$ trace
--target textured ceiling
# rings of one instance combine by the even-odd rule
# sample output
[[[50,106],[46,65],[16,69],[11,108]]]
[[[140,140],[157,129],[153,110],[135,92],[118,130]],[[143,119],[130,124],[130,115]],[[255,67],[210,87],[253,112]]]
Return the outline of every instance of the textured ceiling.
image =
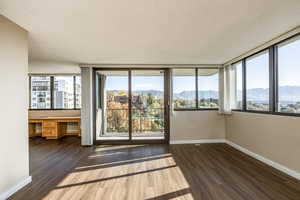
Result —
[[[47,1],[35,0],[0,0],[0,13],[29,31],[29,54],[31,60],[47,60],[80,63],[165,64],[221,64],[295,27],[300,25],[300,0],[179,0],[56,0]]]

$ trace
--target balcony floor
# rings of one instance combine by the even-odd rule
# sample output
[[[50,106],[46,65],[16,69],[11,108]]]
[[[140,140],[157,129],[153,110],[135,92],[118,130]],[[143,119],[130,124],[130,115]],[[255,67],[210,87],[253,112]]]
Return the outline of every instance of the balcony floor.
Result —
[[[164,133],[158,132],[148,132],[144,133],[133,133],[132,135],[132,139],[135,140],[145,140],[149,139],[154,140],[163,140],[164,138]],[[98,137],[98,140],[128,140],[129,138],[129,133],[121,132],[109,132],[107,133],[104,134],[106,135],[102,135]]]

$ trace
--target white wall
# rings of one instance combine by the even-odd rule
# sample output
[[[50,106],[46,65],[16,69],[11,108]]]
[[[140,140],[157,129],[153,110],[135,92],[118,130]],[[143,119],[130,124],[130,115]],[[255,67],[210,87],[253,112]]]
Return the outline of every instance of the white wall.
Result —
[[[225,139],[225,118],[216,111],[178,111],[173,113],[175,114],[170,118],[170,141],[172,142],[176,141],[180,143],[181,141],[202,140],[221,139]]]
[[[26,31],[21,28],[0,15],[0,89],[1,93],[0,104],[0,124],[1,130],[0,151],[0,198],[6,198],[17,187],[30,180],[29,172],[28,132],[27,119],[28,86],[27,88],[28,79],[27,75],[28,71],[28,35]]]
[[[92,68],[81,68],[82,92],[82,98],[81,119],[81,141],[82,145],[92,145],[93,143],[93,114],[92,95],[93,95],[92,88]]]
[[[63,62],[45,61],[44,61],[33,60],[29,61],[29,73],[37,74],[41,74],[45,73],[46,74],[79,74],[80,72],[80,68],[78,64],[72,63]]]

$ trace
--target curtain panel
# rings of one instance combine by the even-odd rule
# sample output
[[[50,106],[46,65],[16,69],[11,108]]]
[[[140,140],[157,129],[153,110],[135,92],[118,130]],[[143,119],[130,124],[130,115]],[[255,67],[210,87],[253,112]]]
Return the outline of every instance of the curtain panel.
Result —
[[[235,108],[236,100],[236,73],[236,68],[230,64],[219,69],[219,113],[222,114],[231,114],[232,112],[232,108]]]

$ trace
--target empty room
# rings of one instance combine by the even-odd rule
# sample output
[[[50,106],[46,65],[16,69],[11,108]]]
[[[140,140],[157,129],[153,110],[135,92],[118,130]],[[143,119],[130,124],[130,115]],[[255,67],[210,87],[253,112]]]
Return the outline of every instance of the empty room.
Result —
[[[172,0],[88,0],[62,0],[40,1],[0,0],[0,123],[1,127],[0,154],[0,200],[91,200],[169,200],[173,199],[192,200],[300,200],[300,0],[190,0],[186,1]]]

